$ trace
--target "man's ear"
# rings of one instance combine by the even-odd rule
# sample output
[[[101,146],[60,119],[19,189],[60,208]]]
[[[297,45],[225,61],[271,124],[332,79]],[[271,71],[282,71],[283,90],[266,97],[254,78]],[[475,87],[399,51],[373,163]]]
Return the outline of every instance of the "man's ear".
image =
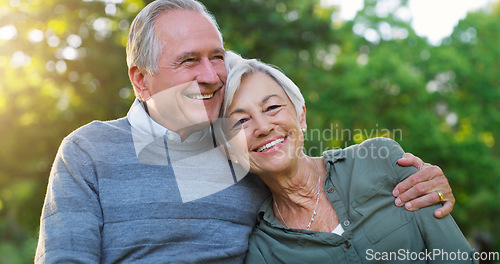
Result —
[[[299,124],[303,132],[305,132],[307,128],[306,115],[306,109],[304,104],[302,107],[302,113],[299,118]]]
[[[148,101],[151,97],[150,91],[148,89],[145,80],[145,73],[140,69],[136,66],[134,66],[129,69],[129,77],[136,93],[137,94],[139,94],[141,100],[144,101]]]

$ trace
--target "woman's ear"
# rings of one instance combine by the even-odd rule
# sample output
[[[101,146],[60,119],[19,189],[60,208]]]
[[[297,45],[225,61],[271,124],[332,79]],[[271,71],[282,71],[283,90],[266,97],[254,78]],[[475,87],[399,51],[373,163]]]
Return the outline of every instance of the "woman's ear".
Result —
[[[247,143],[245,137],[245,133],[241,132],[228,139],[225,145],[227,149],[227,155],[232,162],[238,164],[245,170],[248,172],[250,168],[250,164],[249,155],[247,147]]]
[[[306,105],[302,106],[302,112],[299,118],[299,124],[303,133],[307,130],[306,114],[306,110],[305,106]]]
[[[228,146],[227,151],[228,151],[227,155],[230,160],[237,164],[239,164],[238,157],[234,151],[230,146]]]
[[[146,77],[144,72],[136,66],[134,66],[129,69],[129,77],[136,93],[137,94],[139,94],[141,100],[144,101],[148,101],[151,97],[150,91],[148,89],[145,81],[145,77]]]

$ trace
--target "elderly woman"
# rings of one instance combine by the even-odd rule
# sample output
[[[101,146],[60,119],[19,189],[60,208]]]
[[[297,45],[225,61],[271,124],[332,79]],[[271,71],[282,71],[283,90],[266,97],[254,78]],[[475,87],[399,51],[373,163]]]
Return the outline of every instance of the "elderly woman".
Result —
[[[247,263],[364,263],[374,261],[415,261],[419,263],[436,262],[472,262],[472,250],[451,216],[437,219],[432,216],[434,206],[411,212],[394,205],[392,191],[394,186],[415,172],[416,168],[398,166],[397,161],[404,152],[395,141],[384,138],[371,139],[345,149],[326,151],[322,157],[309,157],[302,151],[306,121],[306,111],[303,97],[295,84],[280,71],[259,61],[241,59],[231,63],[227,82],[221,122],[217,124],[219,132],[228,149],[228,154],[234,162],[258,175],[271,191],[272,196],[262,204],[258,216],[258,223],[250,238]]]

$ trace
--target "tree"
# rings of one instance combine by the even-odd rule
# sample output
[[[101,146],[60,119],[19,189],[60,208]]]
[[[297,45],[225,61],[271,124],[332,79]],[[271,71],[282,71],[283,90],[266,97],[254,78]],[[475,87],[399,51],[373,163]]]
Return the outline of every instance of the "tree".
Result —
[[[0,60],[2,67],[0,74],[0,134],[2,141],[0,152],[0,239],[0,263],[26,263],[32,261],[36,241],[38,224],[50,168],[61,140],[74,129],[94,119],[109,119],[121,116],[127,111],[130,100],[133,96],[128,81],[124,53],[124,45],[130,20],[144,4],[140,1],[127,1],[120,5],[96,1],[82,1],[51,0],[47,1],[13,1],[1,7],[0,26],[4,37],[0,41]]]

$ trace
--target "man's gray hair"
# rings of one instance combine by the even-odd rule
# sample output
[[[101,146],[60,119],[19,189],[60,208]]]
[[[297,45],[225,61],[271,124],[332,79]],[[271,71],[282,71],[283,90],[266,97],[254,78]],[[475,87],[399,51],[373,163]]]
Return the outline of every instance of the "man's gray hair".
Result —
[[[211,23],[216,27],[222,43],[222,36],[217,23],[214,17],[206,8],[203,4],[195,0],[157,0],[152,2],[142,9],[135,18],[131,25],[128,37],[126,49],[127,59],[127,64],[129,68],[136,66],[145,70],[152,75],[158,73],[158,63],[162,52],[162,48],[169,48],[167,47],[162,47],[161,38],[155,34],[155,26],[156,18],[165,11],[174,10],[185,10],[198,12],[208,18]]]

